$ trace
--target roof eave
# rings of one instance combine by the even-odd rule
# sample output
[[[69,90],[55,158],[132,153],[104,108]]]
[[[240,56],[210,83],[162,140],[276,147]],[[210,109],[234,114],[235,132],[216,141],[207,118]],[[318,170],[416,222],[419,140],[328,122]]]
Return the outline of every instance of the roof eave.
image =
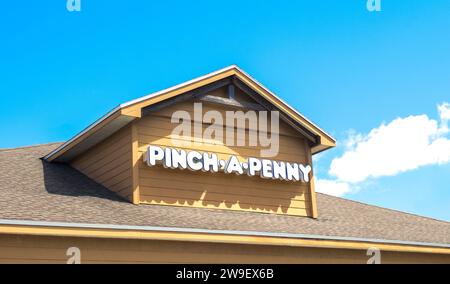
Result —
[[[239,73],[255,83],[260,88],[281,102],[281,104],[309,124],[312,128],[317,129],[321,137],[321,143],[319,146],[325,146],[325,148],[320,150],[321,151],[334,147],[336,143],[335,139],[295,109],[293,108],[273,93],[267,88],[236,65],[231,65],[224,68],[182,83],[166,89],[150,94],[134,100],[129,101],[118,106],[99,119],[69,140],[44,157],[45,160],[50,162],[55,161],[79,143],[79,140],[87,139],[96,128],[101,128],[108,122],[115,119],[120,119],[120,117],[131,120],[140,117],[140,112],[135,110],[129,111],[135,105],[179,89],[192,85],[220,74],[232,71]],[[313,151],[313,155],[317,152]]]
[[[450,254],[450,244],[434,243],[411,241],[377,239],[320,235],[313,235],[297,233],[268,232],[254,231],[218,230],[195,228],[173,227],[139,226],[104,224],[71,223],[22,220],[0,220],[0,233],[57,236],[91,237],[133,239],[164,240],[172,240],[206,242],[237,243],[250,244],[313,247],[323,247],[345,249],[367,249],[371,247],[376,247],[382,250],[408,252],[427,253]]]

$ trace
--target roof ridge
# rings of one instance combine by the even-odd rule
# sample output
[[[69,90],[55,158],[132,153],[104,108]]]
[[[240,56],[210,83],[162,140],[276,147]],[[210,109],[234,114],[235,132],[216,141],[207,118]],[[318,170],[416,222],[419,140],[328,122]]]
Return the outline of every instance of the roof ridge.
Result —
[[[415,213],[408,212],[390,208],[384,207],[378,205],[370,204],[359,201],[341,197],[335,196],[329,194],[318,192],[315,193],[323,195],[330,197],[343,200],[354,203],[357,203],[363,205],[377,208],[381,209],[395,212],[422,218],[439,222],[444,223],[448,225],[450,225],[450,221],[443,220],[427,216],[420,215]]]
[[[86,143],[87,147],[91,147],[98,143],[96,139],[86,140],[93,135],[97,135],[97,130],[115,121],[122,119],[122,123],[119,123],[115,126],[108,129],[108,135],[116,132],[124,126],[123,119],[126,117],[131,120],[142,117],[138,113],[142,114],[142,108],[160,102],[176,97],[182,94],[199,88],[211,83],[228,77],[235,76],[241,78],[247,86],[268,101],[269,105],[274,105],[278,110],[302,125],[308,130],[313,132],[314,136],[322,137],[325,139],[318,139],[316,144],[317,148],[317,152],[331,148],[335,146],[336,139],[326,132],[313,122],[258,81],[235,64],[223,68],[169,87],[137,98],[126,102],[122,103],[92,123],[63,144],[58,147],[46,155],[44,159],[50,162],[59,159],[59,161],[64,160],[64,154],[74,148],[75,145]],[[85,141],[91,141],[90,143]]]
[[[17,150],[24,149],[39,147],[52,145],[55,144],[61,144],[65,142],[50,142],[48,143],[36,144],[32,145],[16,147],[12,148],[0,148],[0,152],[7,151]]]

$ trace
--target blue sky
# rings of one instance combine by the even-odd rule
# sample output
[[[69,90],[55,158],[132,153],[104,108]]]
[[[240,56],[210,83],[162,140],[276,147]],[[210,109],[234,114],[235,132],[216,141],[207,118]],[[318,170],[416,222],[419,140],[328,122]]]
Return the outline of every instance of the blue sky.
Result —
[[[1,148],[13,147],[66,140],[118,104],[184,81],[232,64],[238,65],[339,140],[339,146],[316,158],[316,176],[320,179],[347,183],[349,188],[344,197],[368,203],[442,219],[450,220],[450,162],[429,162],[416,168],[370,177],[356,183],[341,179],[344,174],[329,174],[333,161],[358,148],[359,143],[370,140],[369,132],[398,119],[407,126],[407,117],[426,115],[429,122],[434,120],[443,129],[437,106],[450,101],[450,16],[450,0],[413,0],[405,1],[381,0],[382,12],[367,12],[365,0],[263,1],[227,1],[223,4],[216,1],[117,1],[81,0],[82,12],[67,12],[65,0],[53,1],[11,1],[2,4],[0,11],[0,87],[2,110],[0,114]],[[349,148],[345,143],[357,136],[357,144]],[[446,143],[448,135],[440,136]]]

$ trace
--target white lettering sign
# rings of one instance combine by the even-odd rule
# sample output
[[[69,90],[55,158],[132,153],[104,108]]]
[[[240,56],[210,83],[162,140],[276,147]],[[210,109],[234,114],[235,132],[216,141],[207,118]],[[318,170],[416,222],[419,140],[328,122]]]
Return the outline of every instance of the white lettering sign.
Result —
[[[239,175],[246,174],[250,176],[258,175],[266,179],[276,179],[288,181],[296,181],[309,182],[310,178],[310,174],[312,169],[310,165],[305,165],[301,164],[250,157],[245,162],[240,162],[236,156],[232,155],[226,160],[219,159],[216,153],[202,153],[195,151],[187,151],[174,149],[169,147],[165,148],[153,145],[149,145],[144,156],[144,162],[151,167],[160,164],[166,168],[177,169],[188,169],[192,171],[196,171],[211,172],[215,173],[221,171],[228,174],[233,173]]]

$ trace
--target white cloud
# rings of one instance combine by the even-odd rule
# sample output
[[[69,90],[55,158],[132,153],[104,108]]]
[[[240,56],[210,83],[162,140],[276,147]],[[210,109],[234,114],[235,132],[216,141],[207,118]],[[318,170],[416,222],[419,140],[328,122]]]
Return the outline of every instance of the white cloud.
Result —
[[[438,106],[438,109],[439,113],[441,120],[442,120],[446,122],[450,120],[450,103],[446,102],[445,102]]]
[[[438,106],[438,109],[441,120],[441,127],[444,132],[448,132],[448,123],[450,120],[450,103],[445,102]]]
[[[352,190],[349,183],[344,182],[340,182],[335,180],[321,179],[317,179],[315,182],[315,190],[318,192],[336,196],[341,196],[352,191]]]
[[[341,157],[333,159],[330,166],[329,175],[335,177],[337,180],[320,180],[317,187],[319,191],[335,195],[340,195],[350,192],[353,186],[370,178],[386,176],[391,176],[427,165],[442,164],[450,162],[450,144],[448,122],[450,118],[450,103],[444,103],[438,106],[440,121],[431,119],[426,115],[409,116],[404,118],[398,118],[387,124],[383,124],[372,130],[366,135],[351,133],[346,143],[347,149]]]

